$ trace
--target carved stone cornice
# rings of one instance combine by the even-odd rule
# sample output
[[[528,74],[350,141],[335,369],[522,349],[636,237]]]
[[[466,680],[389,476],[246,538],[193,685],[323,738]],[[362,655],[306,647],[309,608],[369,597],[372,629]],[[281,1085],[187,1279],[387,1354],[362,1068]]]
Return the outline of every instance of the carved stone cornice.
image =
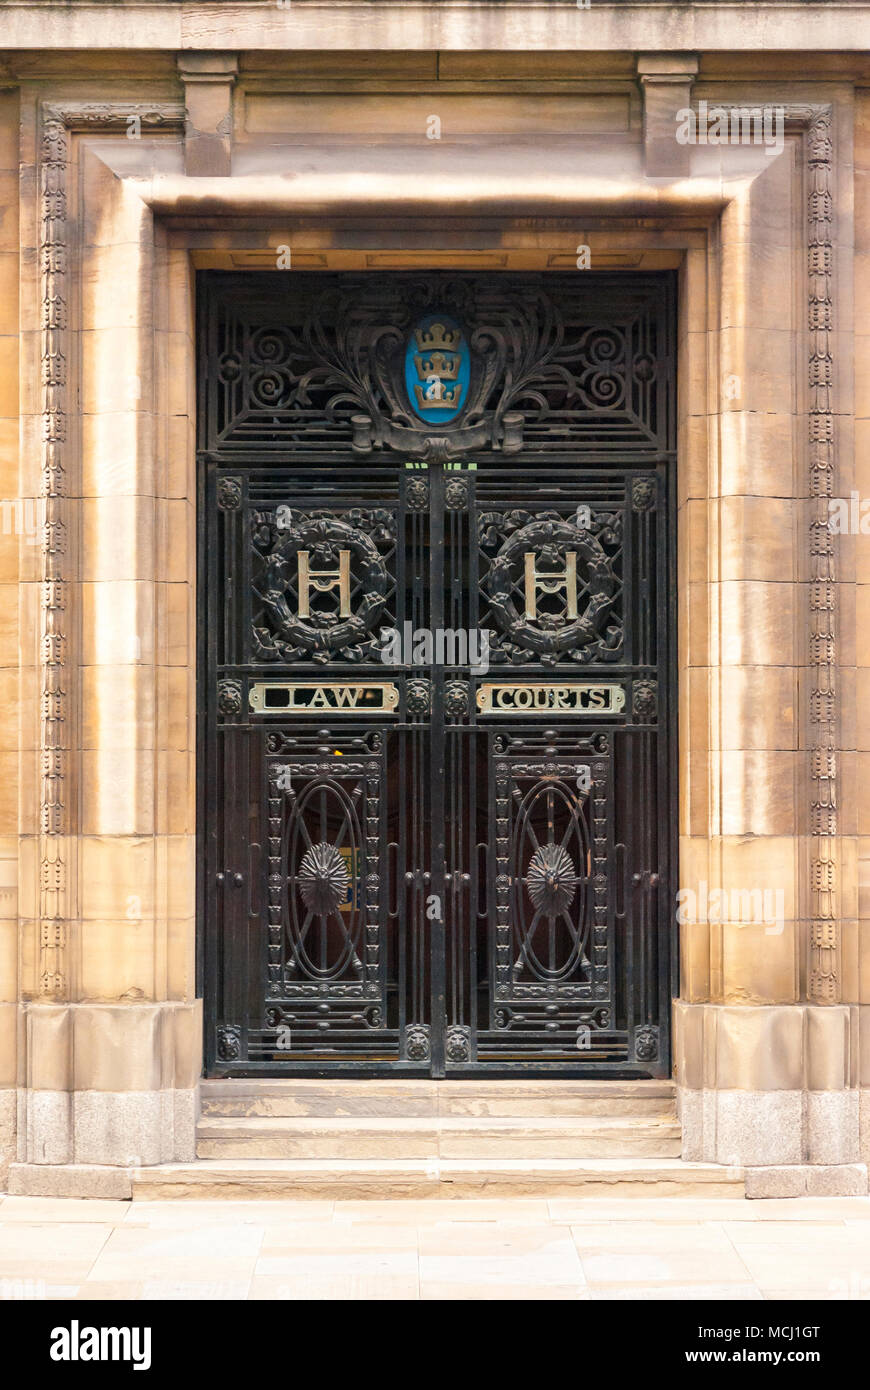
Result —
[[[136,118],[142,128],[157,131],[164,129],[182,130],[184,125],[184,108],[182,103],[114,103],[66,102],[61,104],[55,103],[45,103],[42,107],[43,132],[51,122],[59,123],[66,131],[86,130],[94,128],[109,132],[128,130],[130,118]]]
[[[42,429],[41,492],[45,505],[41,550],[39,756],[40,760],[39,853],[39,994],[45,998],[64,998],[68,988],[66,957],[69,922],[73,915],[74,893],[69,845],[74,829],[71,814],[71,733],[70,588],[75,576],[70,571],[67,539],[70,533],[67,391],[70,354],[67,342],[71,245],[67,221],[67,177],[70,131],[81,129],[124,131],[135,116],[140,129],[163,129],[183,126],[183,108],[177,104],[119,104],[74,102],[42,106],[39,151]]]

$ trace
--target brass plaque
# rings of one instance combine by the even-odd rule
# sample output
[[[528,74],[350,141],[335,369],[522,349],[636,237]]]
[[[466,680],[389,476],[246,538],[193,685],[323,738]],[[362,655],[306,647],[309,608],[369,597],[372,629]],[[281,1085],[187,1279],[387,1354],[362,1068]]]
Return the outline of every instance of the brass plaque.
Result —
[[[344,683],[300,682],[256,682],[250,686],[249,701],[251,709],[259,713],[281,712],[328,712],[362,714],[395,712],[399,702],[399,691],[395,684],[388,682]]]
[[[484,683],[477,690],[477,708],[482,713],[496,713],[516,715],[543,713],[550,715],[585,713],[607,714],[618,713],[625,707],[625,691],[621,685],[612,683],[524,683]]]

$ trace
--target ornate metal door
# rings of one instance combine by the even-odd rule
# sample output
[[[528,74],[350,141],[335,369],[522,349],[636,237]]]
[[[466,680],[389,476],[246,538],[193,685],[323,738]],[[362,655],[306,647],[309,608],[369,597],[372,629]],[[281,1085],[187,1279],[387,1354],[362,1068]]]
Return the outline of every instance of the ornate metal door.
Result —
[[[200,904],[208,1068],[212,1074],[324,1073],[655,1075],[667,1074],[674,850],[672,513],[674,405],[672,282],[670,276],[242,275],[207,274],[200,280],[201,642]]]

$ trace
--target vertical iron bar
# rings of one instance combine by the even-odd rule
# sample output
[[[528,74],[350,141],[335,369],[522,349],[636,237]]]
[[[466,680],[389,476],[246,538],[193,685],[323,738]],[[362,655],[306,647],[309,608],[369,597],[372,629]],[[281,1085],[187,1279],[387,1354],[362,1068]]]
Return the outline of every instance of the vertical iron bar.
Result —
[[[430,839],[432,892],[440,903],[441,912],[430,921],[431,957],[431,1060],[433,1077],[444,1077],[445,1071],[446,970],[445,939],[446,890],[445,877],[445,773],[443,667],[431,667],[430,766]],[[431,488],[430,535],[430,627],[434,632],[444,627],[443,581],[444,563],[444,472],[441,463],[430,467]]]

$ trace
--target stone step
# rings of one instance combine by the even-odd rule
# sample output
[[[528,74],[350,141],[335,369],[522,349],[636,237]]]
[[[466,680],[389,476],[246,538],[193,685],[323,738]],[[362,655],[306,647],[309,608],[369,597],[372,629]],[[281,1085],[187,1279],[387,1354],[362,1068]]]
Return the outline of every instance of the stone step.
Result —
[[[132,1176],[133,1200],[160,1200],[172,1198],[265,1199],[280,1198],[321,1200],[531,1196],[548,1198],[566,1196],[743,1198],[744,1170],[671,1159],[490,1159],[477,1161],[457,1158],[432,1160],[214,1160],[169,1164],[135,1170]]]
[[[484,1116],[512,1118],[596,1115],[605,1116],[633,1115],[666,1119],[675,1117],[675,1087],[673,1081],[572,1081],[568,1080],[490,1081],[379,1080],[319,1080],[303,1079],[269,1080],[205,1080],[201,1086],[201,1108],[203,1117],[304,1116],[325,1118],[347,1116],[391,1117]]]
[[[411,1159],[563,1158],[678,1157],[680,1153],[680,1126],[672,1119],[585,1116],[579,1117],[467,1118],[348,1117],[319,1119],[291,1117],[232,1118],[205,1116],[197,1127],[197,1156],[204,1159],[336,1159],[363,1160],[380,1158]]]

